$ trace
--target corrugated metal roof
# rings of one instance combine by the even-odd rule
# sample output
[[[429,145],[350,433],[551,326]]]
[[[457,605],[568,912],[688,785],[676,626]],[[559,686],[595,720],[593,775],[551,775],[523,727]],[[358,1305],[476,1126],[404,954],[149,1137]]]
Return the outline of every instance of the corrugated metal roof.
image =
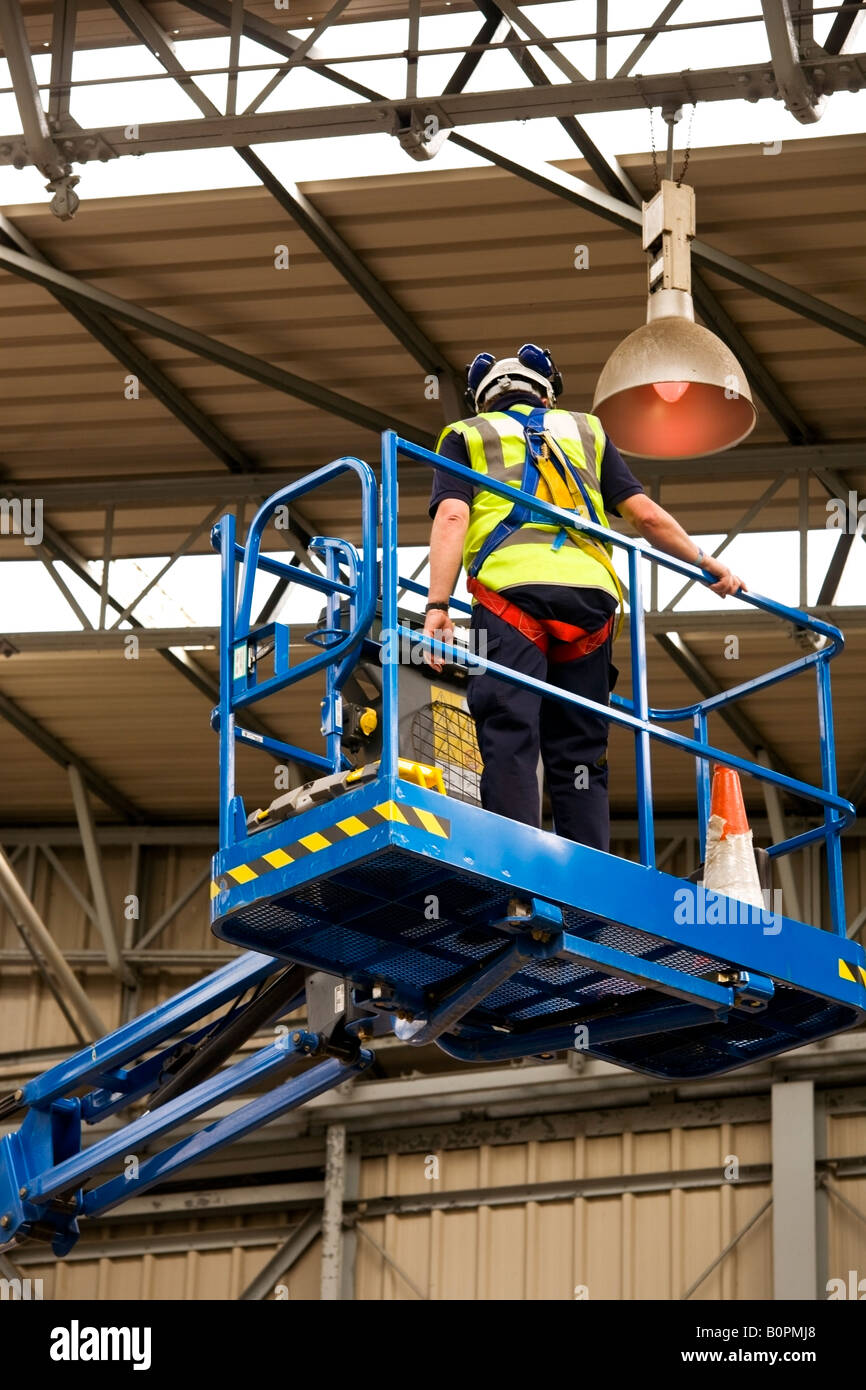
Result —
[[[569,388],[563,404],[588,408],[599,369],[617,342],[642,320],[646,269],[637,239],[504,172],[487,168],[312,183],[304,191],[452,363],[459,366],[484,345],[503,352],[530,338],[554,346]],[[44,205],[8,209],[11,219],[59,268],[435,434],[443,420],[439,403],[425,399],[425,373],[263,190],[236,190],[85,202],[73,223],[59,224]],[[35,480],[220,472],[211,455],[143,388],[139,400],[124,399],[125,371],[42,289],[4,274],[0,382],[4,406],[3,481],[31,486]],[[866,192],[859,176],[866,136],[789,143],[776,157],[763,158],[761,145],[694,152],[688,172],[696,187],[699,233],[717,246],[855,314],[866,315],[862,230]],[[376,460],[376,438],[364,430],[137,332],[130,335],[255,462],[281,482],[345,451]],[[843,441],[862,438],[862,355],[855,343],[711,274],[719,298],[820,439]],[[726,529],[762,490],[758,481],[739,474],[733,486],[723,457],[704,461],[669,493],[687,527]],[[204,510],[185,506],[173,515],[124,507],[115,519],[116,554],[166,553]],[[406,468],[401,504],[406,543],[426,538],[426,471]],[[88,556],[100,554],[101,518],[93,510],[56,516]],[[350,531],[357,523],[353,494],[343,488],[344,507],[308,498],[309,517]],[[760,525],[796,526],[796,488],[779,492]],[[763,409],[748,445],[783,442],[781,430]],[[644,192],[652,190],[652,172],[644,155],[622,161]],[[290,270],[274,269],[275,246],[289,247]],[[574,269],[574,246],[588,246],[589,270]],[[815,488],[812,524],[823,524],[823,497]],[[582,161],[566,166],[585,176]]]
[[[569,386],[565,404],[588,406],[597,373],[610,350],[642,317],[645,270],[637,240],[499,170],[437,171],[310,184],[305,192],[454,364],[487,345],[501,352],[531,338],[553,345]],[[109,290],[434,432],[442,407],[425,399],[423,372],[264,191],[238,190],[85,202],[73,223],[60,225],[43,205],[8,209],[13,222],[57,265]],[[144,390],[139,401],[124,399],[124,370],[43,290],[4,273],[0,370],[4,431],[1,487],[104,478],[106,500],[116,481],[203,473],[214,481],[207,501],[165,507],[121,505],[114,518],[116,555],[168,554],[221,496],[216,460]],[[165,819],[214,815],[217,755],[205,701],[157,657],[144,651],[135,663],[115,655],[17,655],[0,665],[0,689],[117,784],[150,815]],[[769,159],[759,145],[693,153],[689,173],[698,191],[698,230],[705,239],[853,313],[866,314],[862,235],[866,188],[859,176],[866,136],[790,143]],[[347,451],[376,460],[374,435],[138,333],[131,334],[277,485]],[[852,342],[712,275],[719,297],[820,438],[844,442],[863,436],[862,353]],[[779,444],[783,436],[764,410],[750,445],[663,484],[662,499],[691,531],[724,531],[761,495],[768,478],[729,469],[754,443]],[[63,772],[6,725],[0,726],[4,774],[3,821],[70,818],[71,804]],[[754,716],[802,777],[814,776],[814,694],[805,680],[782,701],[754,700]],[[863,633],[857,630],[836,667],[838,751],[843,789],[862,761],[860,694],[866,669]],[[724,659],[722,635],[695,633],[691,645],[726,686],[796,652],[785,635],[743,646],[737,666]],[[45,519],[91,559],[101,555],[101,508],[50,507]],[[304,500],[312,528],[357,537],[355,494],[337,489]],[[401,490],[402,540],[421,544],[427,537],[428,477],[420,468],[405,468]],[[291,741],[317,746],[318,693],[288,692],[273,722]],[[656,795],[661,808],[692,806],[690,761],[662,749],[656,756]],[[650,641],[650,690],[656,706],[682,705],[693,698],[692,687]],[[630,735],[613,735],[613,804],[620,812],[633,806]],[[755,521],[755,529],[797,526],[797,480],[792,477]],[[651,167],[645,155],[623,160],[642,189],[652,188]],[[826,519],[825,494],[813,479],[809,522],[819,528]],[[32,551],[3,536],[2,553],[33,558]],[[274,247],[290,249],[290,270],[274,270]],[[590,269],[574,270],[573,249],[589,247]],[[866,469],[847,480],[866,492]],[[195,658],[214,675],[214,653]]]

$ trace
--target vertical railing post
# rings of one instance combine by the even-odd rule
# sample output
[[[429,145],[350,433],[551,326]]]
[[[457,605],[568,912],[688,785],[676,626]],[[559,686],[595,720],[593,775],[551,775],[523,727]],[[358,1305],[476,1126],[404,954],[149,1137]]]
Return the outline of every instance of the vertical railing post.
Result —
[[[711,788],[709,763],[707,759],[696,758],[695,764],[699,837],[700,863],[704,863],[706,848],[706,838],[710,807]],[[702,709],[696,712],[693,718],[693,726],[695,741],[707,744],[707,715]]]
[[[342,702],[338,681],[338,669],[332,661],[325,666],[326,688],[322,706],[322,728],[326,741],[326,755],[335,773],[340,771],[341,763],[342,717]],[[340,596],[332,590],[326,597],[326,623],[327,635],[324,640],[331,641],[331,635],[340,625]],[[339,554],[335,545],[327,545],[325,557],[327,579],[340,580]]]
[[[235,724],[232,699],[235,625],[236,576],[235,538],[236,526],[234,514],[226,513],[217,524],[220,538],[221,573],[220,685],[219,724],[219,820],[220,848],[225,849],[235,842],[235,830],[233,822],[232,801],[235,791]]]
[[[819,730],[823,790],[833,795],[837,795],[837,778],[834,729],[829,661],[820,659],[816,665]],[[847,933],[840,835],[833,823],[834,813],[830,807],[826,807],[824,812],[828,891],[832,927],[836,934],[845,937]]]
[[[632,697],[634,714],[646,724],[649,714],[647,687],[646,654],[642,584],[641,556],[638,550],[632,548],[629,552],[629,592],[630,642],[632,670]],[[654,824],[652,798],[650,735],[645,727],[635,732],[635,750],[640,858],[643,865],[652,866],[655,862]]]
[[[398,475],[397,435],[392,431],[385,431],[382,441],[382,479],[381,502],[382,528],[382,647],[383,671],[382,712],[383,728],[380,777],[396,778],[399,766],[399,682],[400,638],[398,634]]]

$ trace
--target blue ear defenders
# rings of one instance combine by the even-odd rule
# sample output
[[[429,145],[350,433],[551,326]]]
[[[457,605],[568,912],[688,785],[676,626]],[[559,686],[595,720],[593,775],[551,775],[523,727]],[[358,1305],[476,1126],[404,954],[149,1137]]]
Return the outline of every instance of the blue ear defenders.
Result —
[[[532,343],[527,343],[520,348],[517,354],[518,359],[523,365],[545,377],[550,382],[554,396],[558,397],[562,394],[563,386],[562,376],[556,367],[549,350],[543,349]]]
[[[479,385],[496,360],[490,352],[484,352],[477,355],[471,364],[466,365],[466,380],[465,401],[469,408],[474,412],[476,408],[475,399],[475,394]]]
[[[517,358],[525,367],[536,372],[550,382],[554,397],[558,397],[563,391],[563,381],[550,353],[534,344],[529,343],[522,345],[517,354]],[[476,409],[475,395],[479,385],[496,360],[490,352],[484,352],[477,355],[471,364],[466,366],[466,381],[465,402],[472,411]]]

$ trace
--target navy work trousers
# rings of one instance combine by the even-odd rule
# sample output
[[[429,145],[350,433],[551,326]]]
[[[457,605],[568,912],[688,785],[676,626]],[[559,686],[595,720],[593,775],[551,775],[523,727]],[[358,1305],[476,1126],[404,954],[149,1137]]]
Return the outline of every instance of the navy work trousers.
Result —
[[[556,834],[607,851],[609,847],[608,771],[607,762],[608,722],[577,706],[565,705],[481,672],[470,677],[467,688],[468,706],[475,722],[484,768],[481,779],[481,800],[487,810],[530,825],[540,826],[538,760],[541,755],[553,811]],[[536,645],[503,620],[476,603],[472,615],[472,630],[486,633],[486,652],[482,638],[476,638],[478,655],[606,705],[617,674],[611,663],[611,639],[583,658],[568,663],[552,663]]]

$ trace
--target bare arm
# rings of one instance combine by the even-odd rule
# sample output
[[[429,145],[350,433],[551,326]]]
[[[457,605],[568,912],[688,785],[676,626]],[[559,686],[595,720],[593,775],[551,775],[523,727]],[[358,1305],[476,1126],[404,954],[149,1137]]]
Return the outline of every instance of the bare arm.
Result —
[[[618,504],[618,510],[652,546],[674,557],[693,564],[700,563],[701,567],[716,577],[716,582],[709,586],[714,592],[724,597],[748,586],[716,558],[705,555],[699,560],[699,548],[670,513],[661,507],[645,494],[637,494]]]
[[[429,601],[447,604],[455,586],[461,567],[463,546],[469,520],[470,510],[467,504],[457,499],[446,498],[438,505],[431,530]],[[446,610],[436,609],[426,614],[424,632],[427,637],[436,636],[449,645],[453,640],[453,624]],[[443,661],[427,657],[432,668],[438,672],[442,670]]]

